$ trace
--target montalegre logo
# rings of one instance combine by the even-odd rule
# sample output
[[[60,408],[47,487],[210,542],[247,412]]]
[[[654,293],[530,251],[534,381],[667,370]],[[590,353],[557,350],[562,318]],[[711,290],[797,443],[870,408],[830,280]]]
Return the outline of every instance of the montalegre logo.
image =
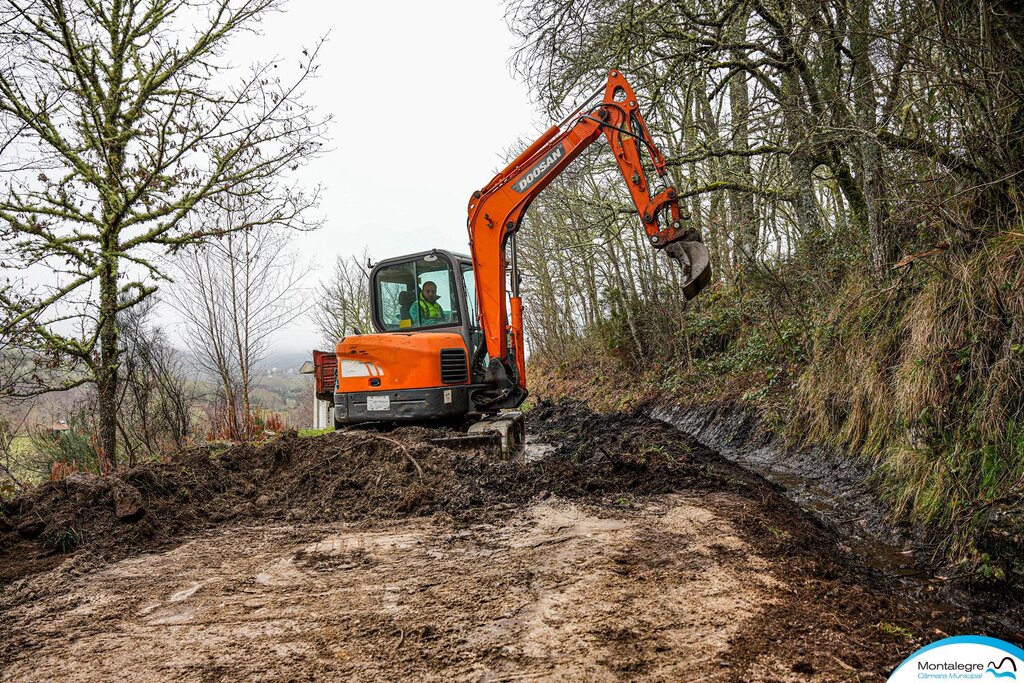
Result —
[[[1024,650],[1008,642],[984,636],[958,636],[941,640],[919,649],[896,668],[888,679],[889,683],[903,683],[913,681],[966,681],[971,680],[1009,683],[1017,681],[1019,676],[1024,677]]]

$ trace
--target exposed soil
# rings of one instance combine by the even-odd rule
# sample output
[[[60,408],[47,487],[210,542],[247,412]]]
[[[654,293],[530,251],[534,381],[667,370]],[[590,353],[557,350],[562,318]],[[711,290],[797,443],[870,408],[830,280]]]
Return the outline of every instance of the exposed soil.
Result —
[[[997,623],[978,611],[944,603],[940,582],[924,602],[846,550],[841,535],[788,500],[773,486],[668,425],[637,414],[596,415],[580,404],[540,405],[529,413],[528,431],[537,445],[525,462],[501,462],[490,445],[459,449],[430,444],[440,430],[353,431],[305,439],[291,433],[260,447],[236,447],[216,457],[199,448],[166,463],[144,465],[103,480],[78,474],[5,505],[0,523],[0,680],[91,680],[108,674],[131,680],[289,680],[315,678],[552,679],[880,680],[919,644],[947,634],[978,632],[1021,640],[1019,615],[1005,612]]]

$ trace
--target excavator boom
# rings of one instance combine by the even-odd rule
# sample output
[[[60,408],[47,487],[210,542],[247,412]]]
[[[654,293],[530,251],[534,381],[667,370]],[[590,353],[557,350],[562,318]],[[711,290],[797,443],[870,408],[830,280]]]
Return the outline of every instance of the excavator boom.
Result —
[[[693,231],[686,228],[675,190],[669,183],[665,159],[652,140],[631,86],[619,70],[612,70],[605,86],[560,124],[550,128],[480,190],[473,193],[468,206],[468,226],[478,302],[485,343],[474,361],[482,362],[484,348],[490,360],[485,372],[487,381],[498,389],[477,395],[478,404],[516,408],[526,396],[525,355],[523,336],[522,303],[518,290],[518,277],[513,246],[512,295],[506,307],[507,243],[519,229],[531,201],[579,155],[603,135],[608,142],[653,248],[664,250],[683,267],[682,294],[691,299],[710,281],[711,274],[707,250]],[[662,186],[656,190],[651,186],[642,162],[646,155]]]
[[[500,410],[518,407],[527,396],[522,304],[514,237],[532,200],[582,152],[601,137],[605,136],[653,248],[662,249],[683,266],[682,294],[692,298],[710,279],[707,250],[693,231],[686,228],[675,189],[669,183],[665,159],[652,140],[632,89],[620,72],[611,71],[605,85],[560,124],[550,128],[469,200],[468,219],[471,256],[438,249],[384,259],[369,272],[373,334],[354,333],[339,340],[335,349],[334,421],[336,426],[445,421],[452,425],[475,419],[468,432],[499,432],[505,453],[523,438],[522,414]],[[512,265],[511,296],[506,290],[506,265]],[[648,171],[656,175],[657,189],[649,182]]]

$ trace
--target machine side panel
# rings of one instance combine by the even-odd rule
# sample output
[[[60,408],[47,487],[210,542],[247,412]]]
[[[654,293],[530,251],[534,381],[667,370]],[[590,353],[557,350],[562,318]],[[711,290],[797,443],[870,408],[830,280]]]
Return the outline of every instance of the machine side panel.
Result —
[[[391,332],[392,333],[348,336],[337,344],[336,355],[338,366],[338,392],[343,393],[416,389],[449,385],[468,384],[468,373],[465,373],[465,381],[451,381],[453,377],[464,377],[453,372],[453,357],[460,355],[454,350],[461,350],[468,363],[468,353],[463,335],[453,333],[416,332],[403,334]],[[446,371],[442,373],[442,350],[446,350],[444,366]]]

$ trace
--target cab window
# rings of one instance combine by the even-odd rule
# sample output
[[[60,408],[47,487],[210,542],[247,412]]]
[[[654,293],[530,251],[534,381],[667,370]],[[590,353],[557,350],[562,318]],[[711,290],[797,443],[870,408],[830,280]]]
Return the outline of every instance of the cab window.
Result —
[[[479,326],[479,313],[476,301],[475,276],[472,265],[468,263],[461,264],[464,287],[467,299],[467,309],[470,320],[470,324],[474,326]]]
[[[456,286],[451,266],[447,260],[439,256],[428,255],[422,259],[388,266],[377,271],[376,280],[374,284],[378,319],[386,331],[411,330],[459,324],[460,320]]]

